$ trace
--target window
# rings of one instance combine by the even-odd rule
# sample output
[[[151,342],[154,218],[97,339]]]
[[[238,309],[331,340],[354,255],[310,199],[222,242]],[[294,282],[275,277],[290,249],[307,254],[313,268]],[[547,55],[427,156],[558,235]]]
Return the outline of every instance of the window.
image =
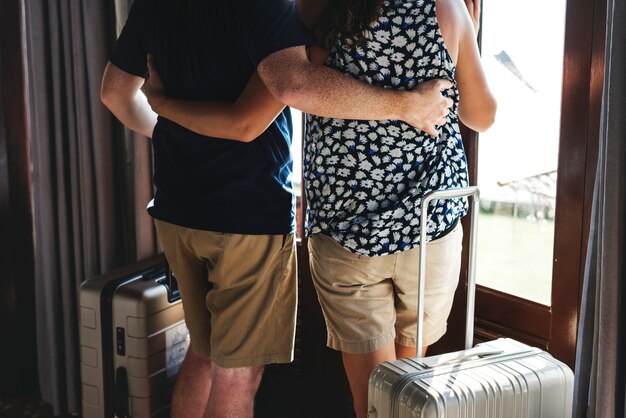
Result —
[[[302,186],[302,152],[303,130],[303,115],[299,110],[291,109],[293,125],[292,157],[294,162],[293,167],[293,175],[292,179],[294,191],[297,196],[301,196]]]
[[[490,85],[498,101],[497,120],[491,129],[479,137],[478,185],[481,190],[481,212],[478,235],[479,239],[477,272],[478,284],[548,305],[551,299],[555,208],[559,141],[560,133],[564,32],[566,0],[547,1],[531,0],[512,6],[506,1],[485,1],[483,17],[482,51],[483,63]]]
[[[302,181],[303,157],[302,153],[303,141],[303,113],[300,111],[295,109],[291,109],[292,120],[293,124],[293,134],[291,151],[293,159],[293,169],[292,180],[293,188],[296,198],[296,237],[299,241],[303,238],[304,232],[304,216],[305,214],[302,207],[304,196]]]

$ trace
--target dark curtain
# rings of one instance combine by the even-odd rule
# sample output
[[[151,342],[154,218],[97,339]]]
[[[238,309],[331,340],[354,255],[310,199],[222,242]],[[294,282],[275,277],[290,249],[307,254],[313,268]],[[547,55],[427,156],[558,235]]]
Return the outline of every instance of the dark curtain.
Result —
[[[80,370],[78,332],[78,287],[83,280],[139,258],[144,258],[156,252],[155,236],[145,206],[151,194],[149,143],[146,139],[130,142],[99,99],[100,79],[116,34],[114,3],[110,0],[30,0],[25,2],[25,15],[33,180],[38,364],[42,397],[53,405],[57,413],[78,413],[80,409]]]
[[[590,237],[582,301],[576,367],[574,418],[622,418],[626,416],[626,340],[626,171],[626,26],[626,2],[619,0],[608,0],[605,71],[605,80],[602,109],[599,156],[595,187]]]

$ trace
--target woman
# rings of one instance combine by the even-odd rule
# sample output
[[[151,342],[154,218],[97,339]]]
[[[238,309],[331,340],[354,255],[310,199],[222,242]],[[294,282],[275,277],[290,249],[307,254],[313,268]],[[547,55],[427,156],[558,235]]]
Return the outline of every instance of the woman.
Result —
[[[371,370],[382,361],[415,356],[415,336],[419,231],[419,209],[422,195],[431,190],[467,186],[466,162],[457,120],[475,130],[484,132],[493,122],[496,105],[485,80],[475,39],[478,28],[480,2],[452,0],[329,0],[315,27],[321,45],[311,50],[311,58],[368,83],[393,89],[412,90],[418,83],[437,78],[453,80],[455,84],[446,93],[455,103],[449,115],[441,121],[439,132],[433,136],[397,121],[355,121],[308,116],[305,144],[305,186],[308,205],[307,224],[312,274],[327,325],[329,347],[341,351],[353,395],[357,418],[367,416],[367,382]],[[179,102],[162,98],[156,75],[148,82],[147,94],[156,113],[205,135],[253,139],[283,107],[271,98],[258,78],[253,78],[239,100],[233,104]],[[466,201],[458,200],[436,203],[427,226],[429,262],[426,279],[424,345],[431,345],[444,334],[459,274],[462,233],[459,219],[466,213]],[[305,20],[311,22],[320,11],[320,1],[301,2]]]
[[[444,334],[460,270],[462,232],[459,220],[466,212],[466,202],[460,199],[435,203],[428,225],[419,225],[421,197],[431,190],[468,186],[466,161],[458,123],[459,117],[470,128],[481,132],[492,124],[495,113],[495,101],[489,91],[480,63],[476,41],[476,28],[461,0],[423,0],[417,1],[363,0],[352,2],[329,2],[321,24],[326,47],[331,51],[326,64],[359,79],[388,88],[411,90],[417,83],[434,78],[455,79],[456,85],[446,93],[456,102],[436,138],[398,121],[350,121],[308,116],[304,163],[308,210],[307,225],[312,275],[327,324],[329,347],[341,351],[354,398],[357,418],[367,417],[367,379],[373,368],[383,361],[415,356],[418,249],[421,228],[426,227],[428,232],[425,307],[424,350]],[[472,4],[475,17],[480,4]]]

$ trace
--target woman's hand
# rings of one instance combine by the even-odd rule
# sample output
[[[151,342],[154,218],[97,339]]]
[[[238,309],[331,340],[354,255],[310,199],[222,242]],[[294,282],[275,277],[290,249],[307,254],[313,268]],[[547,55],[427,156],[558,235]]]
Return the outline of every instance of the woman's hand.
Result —
[[[165,94],[163,83],[158,73],[155,68],[152,55],[148,53],[147,59],[148,73],[148,77],[145,81],[141,89],[147,98],[150,106],[155,113],[160,114],[159,109],[165,102],[167,98]]]
[[[480,28],[481,4],[481,0],[465,0],[465,3],[474,26],[475,31],[476,35],[478,35]]]

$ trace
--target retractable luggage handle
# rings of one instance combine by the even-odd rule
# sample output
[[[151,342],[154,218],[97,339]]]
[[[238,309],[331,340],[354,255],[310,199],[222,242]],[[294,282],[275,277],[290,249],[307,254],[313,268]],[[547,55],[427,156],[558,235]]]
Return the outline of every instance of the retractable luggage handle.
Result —
[[[478,204],[480,193],[478,187],[472,185],[471,187],[442,190],[428,192],[423,198],[421,204],[421,225],[419,259],[418,294],[417,309],[417,359],[422,357],[421,348],[423,344],[424,304],[425,275],[426,267],[425,261],[426,259],[426,225],[429,205],[432,201],[456,198],[467,197],[471,198],[471,231],[469,252],[466,325],[465,344],[465,349],[470,349],[473,345],[475,298],[476,278],[475,272],[477,237],[477,226],[479,211]]]
[[[160,265],[145,272],[141,273],[141,277],[145,280],[152,280],[156,279],[157,283],[161,284],[166,288],[168,301],[170,303],[174,303],[180,299],[180,295],[178,283],[176,278],[168,262],[165,260]]]
[[[180,295],[178,283],[176,278],[171,268],[170,267],[169,263],[166,263],[166,284],[168,296],[168,302],[172,303],[180,299]]]

